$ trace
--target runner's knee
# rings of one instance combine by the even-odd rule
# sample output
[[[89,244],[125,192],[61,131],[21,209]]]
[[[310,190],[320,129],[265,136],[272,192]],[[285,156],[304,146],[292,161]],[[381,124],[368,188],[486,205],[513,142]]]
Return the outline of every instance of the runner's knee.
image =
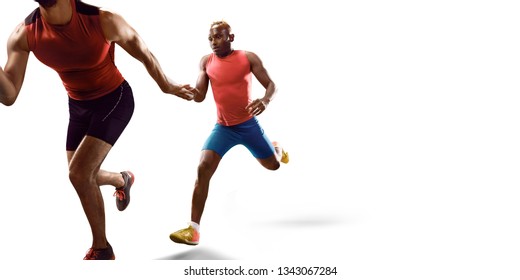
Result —
[[[69,169],[69,179],[70,181],[76,188],[86,184],[91,184],[89,183],[95,182],[95,178],[89,173],[91,172],[86,172],[86,170],[82,170],[81,168],[76,168],[72,166]]]

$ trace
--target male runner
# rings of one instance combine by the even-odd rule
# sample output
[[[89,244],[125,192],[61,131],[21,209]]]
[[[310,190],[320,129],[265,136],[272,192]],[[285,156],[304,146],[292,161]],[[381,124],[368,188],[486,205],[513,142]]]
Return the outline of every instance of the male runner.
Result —
[[[197,93],[195,94],[194,101],[201,102],[205,99],[210,81],[217,108],[217,123],[203,146],[192,199],[191,221],[188,227],[170,234],[170,239],[175,242],[191,245],[197,245],[200,237],[200,222],[207,197],[210,180],[223,156],[235,145],[242,144],[249,150],[262,166],[270,170],[277,170],[280,166],[280,162],[288,163],[289,157],[277,142],[271,142],[265,134],[256,117],[263,112],[274,97],[276,88],[261,60],[255,53],[241,50],[234,50],[230,44],[235,40],[228,23],[224,21],[216,21],[211,26],[208,39],[213,52],[201,58],[199,75],[196,84]],[[252,73],[265,89],[265,95],[261,98],[252,100]]]
[[[157,60],[134,29],[118,14],[84,3],[79,0],[34,0],[40,4],[25,20],[17,26],[7,42],[8,59],[4,69],[0,69],[0,102],[8,107],[16,101],[22,86],[30,52],[43,63],[56,71],[59,75],[68,94],[70,118],[66,144],[70,180],[78,195],[91,228],[93,240],[90,248],[84,259],[91,260],[116,259],[106,236],[104,204],[99,185],[111,185],[117,188],[115,194],[117,208],[122,212],[130,201],[130,190],[135,176],[129,171],[118,173],[99,169],[107,155],[129,122],[134,111],[134,101],[131,88],[114,63],[114,50],[116,44],[142,63],[164,93],[172,94],[187,100],[191,100],[196,90],[187,85],[180,85],[170,80],[163,72]]]

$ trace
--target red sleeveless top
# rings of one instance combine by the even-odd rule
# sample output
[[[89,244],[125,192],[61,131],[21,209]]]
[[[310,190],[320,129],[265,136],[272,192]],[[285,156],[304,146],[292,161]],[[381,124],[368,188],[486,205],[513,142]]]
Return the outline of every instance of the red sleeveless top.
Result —
[[[213,53],[209,57],[206,66],[206,72],[210,80],[213,94],[217,108],[217,122],[222,125],[229,126],[239,124],[245,122],[253,117],[245,108],[252,100],[251,92],[252,86],[252,79],[251,66],[244,50],[234,50],[231,54],[221,59]]]
[[[102,30],[99,17],[100,12],[99,8],[84,3],[79,0],[71,0],[73,14],[70,22],[65,25],[50,25],[41,15],[39,8],[35,9],[25,20],[25,26],[29,48],[38,60],[53,69],[58,73],[69,96],[76,100],[89,100],[101,97],[115,90],[124,80],[122,75],[117,68],[114,62],[114,44],[107,41]]]

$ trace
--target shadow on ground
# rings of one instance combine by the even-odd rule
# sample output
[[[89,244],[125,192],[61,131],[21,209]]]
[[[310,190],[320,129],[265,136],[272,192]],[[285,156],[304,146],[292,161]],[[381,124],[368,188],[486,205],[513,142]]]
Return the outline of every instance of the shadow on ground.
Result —
[[[184,252],[178,253],[171,255],[158,258],[155,260],[233,260],[233,258],[211,249],[202,247],[197,247],[199,248],[194,248]]]
[[[339,218],[331,217],[297,217],[295,218],[291,218],[281,219],[269,221],[260,222],[257,226],[263,226],[281,228],[288,228],[311,227],[336,226],[347,223],[345,221]]]

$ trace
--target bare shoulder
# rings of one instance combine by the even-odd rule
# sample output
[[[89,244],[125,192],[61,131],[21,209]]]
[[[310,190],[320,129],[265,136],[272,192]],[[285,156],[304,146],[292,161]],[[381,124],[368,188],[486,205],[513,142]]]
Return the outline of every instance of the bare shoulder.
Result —
[[[29,51],[29,49],[27,39],[27,32],[25,28],[25,23],[21,22],[14,29],[9,37],[7,45],[8,45],[8,49],[14,50],[18,50]]]
[[[117,13],[109,9],[105,8],[99,8],[100,14],[101,19],[109,19],[113,17],[115,15],[117,15]]]
[[[201,62],[207,62],[209,58],[211,55],[212,54],[208,54],[203,56],[202,55]]]
[[[200,63],[200,65],[201,69],[205,69],[209,58],[211,54],[206,54],[208,55],[205,55],[201,58]]]
[[[248,59],[251,65],[255,65],[262,64],[262,62],[260,58],[256,53],[249,51],[245,51],[246,56]]]
[[[109,41],[113,41],[117,42],[121,40],[125,40],[129,38],[133,31],[133,30],[121,15],[115,12],[105,9],[100,9],[100,20],[103,31],[107,40]]]
[[[100,20],[103,27],[114,26],[118,24],[118,21],[122,19],[122,17],[118,14],[110,10],[104,8],[100,8]]]
[[[251,51],[244,51],[246,55],[249,59],[254,58],[258,58],[258,55],[255,53]]]

